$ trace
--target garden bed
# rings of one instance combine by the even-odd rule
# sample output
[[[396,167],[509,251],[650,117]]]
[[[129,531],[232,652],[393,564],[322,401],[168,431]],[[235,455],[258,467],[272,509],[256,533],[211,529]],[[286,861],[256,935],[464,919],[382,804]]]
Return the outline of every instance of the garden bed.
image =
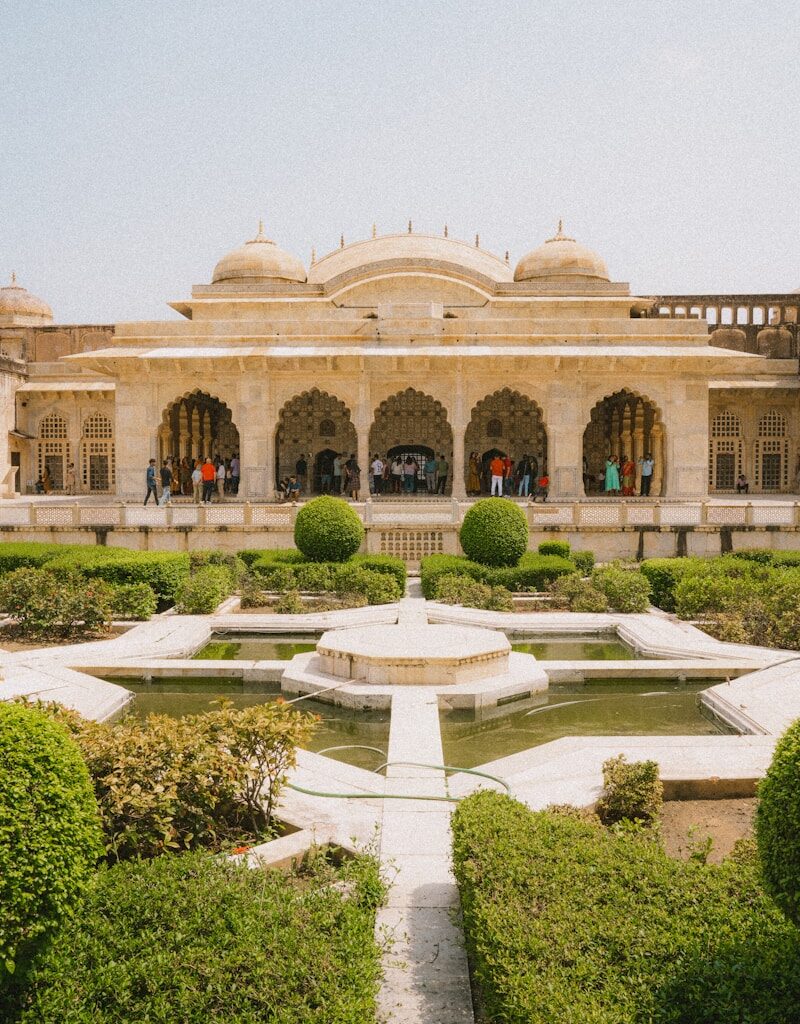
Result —
[[[667,801],[663,806],[661,818],[661,836],[668,856],[686,860],[704,849],[706,837],[712,839],[707,858],[708,863],[719,863],[730,855],[738,841],[752,836],[754,817],[757,805],[756,798],[739,799],[693,800]]]

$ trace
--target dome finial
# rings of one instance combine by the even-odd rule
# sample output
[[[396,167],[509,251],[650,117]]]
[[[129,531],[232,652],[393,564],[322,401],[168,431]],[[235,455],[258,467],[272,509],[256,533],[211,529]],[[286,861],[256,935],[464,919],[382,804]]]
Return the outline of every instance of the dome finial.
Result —
[[[258,232],[255,238],[250,240],[251,243],[263,243],[274,244],[274,242],[266,237],[264,233],[264,224],[263,219],[260,218],[258,224]]]
[[[377,227],[375,222],[373,222],[372,227],[372,237],[373,239],[377,237]]]
[[[475,238],[475,246],[476,248],[480,248],[480,238],[478,233],[476,233]]]
[[[505,260],[506,264],[508,264],[510,260],[510,255],[509,250],[505,250]]]
[[[408,233],[411,234],[412,232],[412,221],[413,220],[409,219],[408,224]]]
[[[315,247],[312,247],[311,252],[311,257],[310,262],[313,266],[316,262],[316,252]]]
[[[11,286],[16,288],[17,282],[16,272],[12,270],[11,275]]]
[[[444,226],[444,237],[448,239],[449,234],[448,230],[448,226],[446,223]]]
[[[340,249],[343,249],[345,246],[345,241],[343,233],[340,236]]]
[[[563,220],[559,217],[557,232],[552,238],[545,240],[548,242],[554,242],[567,241],[574,242],[575,239],[565,235],[563,231]]]

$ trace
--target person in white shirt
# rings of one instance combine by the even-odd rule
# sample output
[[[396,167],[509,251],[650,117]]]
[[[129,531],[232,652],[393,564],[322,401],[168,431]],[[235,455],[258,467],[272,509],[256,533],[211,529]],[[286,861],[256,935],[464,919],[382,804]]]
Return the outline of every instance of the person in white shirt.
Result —
[[[219,501],[223,500],[226,471],[225,462],[221,460],[217,468],[216,477],[217,490]]]
[[[202,489],[202,476],[199,459],[198,461],[196,461],[191,475],[194,503],[198,505],[201,501]]]
[[[372,488],[373,493],[377,495],[382,492],[384,463],[376,452],[370,468],[371,472],[373,485]]]

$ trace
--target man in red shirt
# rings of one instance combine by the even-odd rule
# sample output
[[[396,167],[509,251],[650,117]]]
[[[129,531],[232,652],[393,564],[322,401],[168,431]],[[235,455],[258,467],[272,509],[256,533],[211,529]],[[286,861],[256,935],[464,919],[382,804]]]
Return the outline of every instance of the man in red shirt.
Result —
[[[497,453],[493,458],[490,464],[491,478],[491,495],[503,496],[504,460]]]
[[[210,504],[216,480],[216,469],[210,457],[206,459],[201,468],[201,472],[203,484],[203,504]]]

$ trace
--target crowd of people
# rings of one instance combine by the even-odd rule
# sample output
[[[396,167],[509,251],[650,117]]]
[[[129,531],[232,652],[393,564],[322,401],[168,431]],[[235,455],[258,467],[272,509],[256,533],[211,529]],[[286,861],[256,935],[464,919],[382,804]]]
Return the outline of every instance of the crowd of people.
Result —
[[[236,453],[227,459],[221,457],[191,458],[167,458],[162,461],[161,467],[157,468],[155,459],[150,459],[146,472],[146,494],[143,504],[147,505],[151,497],[159,506],[165,506],[176,496],[192,497],[196,504],[211,504],[213,500],[222,501],[225,495],[238,496],[240,481],[240,455]]]
[[[477,496],[487,494],[494,496],[514,496],[532,498],[535,502],[539,497],[544,502],[547,498],[550,483],[546,467],[542,465],[541,472],[538,457],[526,453],[518,460],[512,459],[509,455],[497,452],[489,458],[482,458],[477,451],[472,451],[469,458],[467,484],[467,496]]]
[[[624,454],[620,457],[609,454],[604,467],[594,480],[588,469],[587,461],[584,456],[583,467],[584,488],[587,494],[594,490],[600,493],[633,497],[636,493],[637,467],[640,476],[639,495],[645,497],[650,496],[654,470],[654,461],[650,452],[636,462]]]
[[[432,454],[423,459],[410,454],[385,458],[375,452],[368,468],[368,490],[371,495],[392,494],[445,494],[451,466],[443,452],[437,457]],[[324,453],[319,462],[319,490],[321,494],[343,495],[358,501],[362,487],[362,470],[354,453]],[[302,455],[296,461],[294,473],[280,480],[277,487],[278,500],[297,500],[309,491],[309,457]]]

